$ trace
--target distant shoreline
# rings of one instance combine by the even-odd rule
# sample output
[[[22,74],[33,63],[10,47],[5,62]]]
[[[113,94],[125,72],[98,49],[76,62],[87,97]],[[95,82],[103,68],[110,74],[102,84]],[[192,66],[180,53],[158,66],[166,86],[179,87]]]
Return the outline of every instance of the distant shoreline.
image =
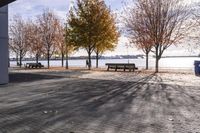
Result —
[[[164,56],[161,58],[198,58],[199,57],[200,59],[200,56]]]
[[[98,59],[101,60],[107,60],[114,59],[112,60],[117,59],[144,59],[144,57],[140,56],[136,57],[128,57],[130,58],[126,57],[121,58],[117,57],[105,57]],[[200,58],[200,56],[164,56],[161,58]],[[71,60],[84,60],[88,58],[86,57],[80,57],[82,58],[76,57],[72,57],[68,59]],[[37,59],[31,58],[26,58],[21,61],[34,61]],[[59,61],[63,59],[60,58],[53,58],[49,60],[54,61],[58,61],[59,59]],[[10,61],[17,61],[16,58],[10,58]],[[42,58],[44,59],[39,59],[39,61],[46,61],[46,59]],[[156,57],[152,56],[150,57],[154,58]],[[95,58],[92,58],[92,60],[95,60]]]

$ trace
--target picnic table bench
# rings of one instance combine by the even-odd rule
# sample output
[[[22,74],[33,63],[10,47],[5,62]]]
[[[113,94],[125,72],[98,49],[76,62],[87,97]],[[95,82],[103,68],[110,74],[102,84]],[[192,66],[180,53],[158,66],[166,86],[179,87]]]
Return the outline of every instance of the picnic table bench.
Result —
[[[41,68],[45,66],[40,63],[26,63],[25,68]]]
[[[109,71],[111,69],[115,69],[116,72],[118,69],[123,69],[125,72],[127,68],[129,71],[133,71],[134,73],[135,69],[139,69],[137,67],[136,68],[134,63],[106,63],[107,67],[108,65],[107,71]]]

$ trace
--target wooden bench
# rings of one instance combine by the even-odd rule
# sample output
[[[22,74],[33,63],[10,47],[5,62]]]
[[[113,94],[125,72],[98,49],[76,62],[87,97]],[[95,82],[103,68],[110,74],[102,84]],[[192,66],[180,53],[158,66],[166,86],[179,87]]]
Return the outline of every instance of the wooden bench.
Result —
[[[118,69],[123,69],[123,71],[126,71],[127,68],[129,71],[133,71],[134,73],[135,69],[139,69],[137,67],[136,68],[134,63],[106,63],[107,67],[108,65],[107,71],[109,71],[111,69],[115,69],[116,72]]]
[[[40,63],[26,63],[25,68],[43,68],[45,66]]]

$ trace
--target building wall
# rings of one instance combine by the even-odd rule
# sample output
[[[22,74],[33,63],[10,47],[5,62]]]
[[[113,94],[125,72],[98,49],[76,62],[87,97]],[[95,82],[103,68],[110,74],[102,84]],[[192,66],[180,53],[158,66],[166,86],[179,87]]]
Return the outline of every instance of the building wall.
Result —
[[[8,83],[9,80],[8,75],[8,57],[9,59],[8,52],[8,6],[5,6],[0,8],[0,84],[4,84]]]

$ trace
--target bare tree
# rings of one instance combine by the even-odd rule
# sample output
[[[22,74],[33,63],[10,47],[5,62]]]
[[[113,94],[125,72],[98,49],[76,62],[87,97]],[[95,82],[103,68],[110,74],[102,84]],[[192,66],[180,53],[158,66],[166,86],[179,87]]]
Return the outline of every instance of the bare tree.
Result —
[[[21,68],[22,64],[22,60],[26,54],[28,50],[29,46],[28,48],[27,32],[27,25],[25,21],[24,22],[21,16],[15,16],[13,21],[10,27],[10,38],[9,45],[11,46],[9,46],[14,53],[16,53],[18,59],[18,55],[19,57],[19,65]]]
[[[16,60],[16,64],[18,67],[19,63],[19,52],[15,45],[15,43],[13,39],[14,38],[9,38],[9,52],[13,54],[15,54]]]
[[[65,29],[63,25],[63,23],[62,25],[60,21],[58,24],[58,29],[56,33],[56,39],[55,37],[56,41],[57,45],[56,44],[57,51],[61,56],[62,67],[64,67],[64,59],[66,51],[65,42]]]
[[[69,62],[68,64],[69,59],[69,55],[71,55],[74,51],[78,50],[78,47],[74,47],[76,46],[72,43],[74,42],[68,41],[70,40],[69,37],[69,29],[67,28],[67,24],[66,24],[64,29],[65,31],[64,37],[65,43],[65,50],[66,64],[65,68],[68,69],[69,67]]]
[[[42,38],[42,42],[44,46],[44,52],[47,58],[48,68],[50,68],[50,59],[54,53],[56,48],[55,49],[56,42],[55,40],[57,28],[58,26],[58,20],[56,15],[51,11],[47,9],[47,10],[44,11],[43,14],[39,16],[38,20],[39,26],[39,30]]]
[[[145,53],[146,57],[146,69],[147,71],[149,67],[148,63],[149,64],[148,62],[149,58],[149,54],[151,51],[153,44],[151,40],[150,41],[149,37],[144,35],[145,34],[141,35],[139,34],[138,38],[136,38],[134,43],[138,45],[135,46],[139,49],[140,49]]]
[[[200,31],[199,33],[200,27],[200,1],[197,5],[196,3],[194,7],[193,5],[193,12],[192,12],[193,14],[191,22],[194,22],[193,27],[192,26],[191,31],[192,31],[189,37],[188,36],[188,40],[193,39],[192,41],[189,41],[189,50],[194,53],[198,52],[198,53],[200,57]]]
[[[57,29],[55,38],[56,46],[56,51],[60,56],[61,54],[61,59],[62,67],[64,67],[64,61],[66,56],[66,67],[68,70],[68,56],[75,50],[72,44],[71,46],[68,41],[66,35],[67,37],[67,31],[64,25],[61,21],[59,21]]]
[[[185,6],[183,0],[136,0],[135,2],[134,0],[135,6],[133,6],[133,10],[137,9],[142,18],[139,20],[145,20],[145,30],[145,35],[148,35],[153,43],[153,47],[152,52],[156,53],[155,54],[156,59],[155,68],[155,72],[158,72],[159,64],[159,60],[160,60],[162,56],[164,51],[171,46],[171,45],[180,43],[180,41],[186,34],[189,27],[186,26],[185,23],[189,17],[189,12],[186,4]],[[144,27],[141,27],[141,29],[144,28]]]
[[[125,9],[126,15],[130,15],[127,17],[128,16],[124,17],[124,22],[126,30],[130,43],[134,45],[132,46],[136,46],[136,47],[144,52],[146,56],[146,69],[148,69],[148,62],[149,54],[153,46],[153,42],[150,37],[147,33],[147,29],[146,24],[147,20],[146,19],[148,18],[143,17],[141,13],[143,11],[140,11],[141,9],[134,7],[136,8],[129,8],[127,11],[127,8]]]

